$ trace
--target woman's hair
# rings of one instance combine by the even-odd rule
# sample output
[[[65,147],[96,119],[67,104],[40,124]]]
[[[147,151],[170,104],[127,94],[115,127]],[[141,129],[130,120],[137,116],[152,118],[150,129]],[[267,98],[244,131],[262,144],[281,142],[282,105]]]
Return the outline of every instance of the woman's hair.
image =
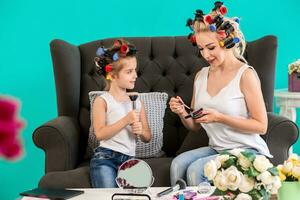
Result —
[[[228,18],[223,16],[227,13],[227,9],[222,2],[215,2],[215,6],[209,14],[205,15],[202,10],[196,10],[194,20],[188,18],[186,26],[187,24],[193,32],[189,34],[188,38],[195,47],[196,44],[195,34],[199,34],[199,33],[208,31],[215,32],[218,36],[220,46],[228,49],[232,48],[234,53],[235,57],[243,62],[248,63],[243,56],[246,47],[246,43],[244,37],[244,36],[239,27],[239,18]]]
[[[104,90],[109,90],[111,81],[111,75],[118,75],[118,74],[124,66],[122,60],[131,57],[135,57],[135,56],[137,52],[136,47],[128,42],[122,39],[117,39],[119,40],[115,40],[112,46],[108,48],[106,48],[102,46],[97,49],[96,54],[97,55],[94,59],[94,60],[96,67],[96,72],[100,75],[104,76],[106,81],[106,86]]]

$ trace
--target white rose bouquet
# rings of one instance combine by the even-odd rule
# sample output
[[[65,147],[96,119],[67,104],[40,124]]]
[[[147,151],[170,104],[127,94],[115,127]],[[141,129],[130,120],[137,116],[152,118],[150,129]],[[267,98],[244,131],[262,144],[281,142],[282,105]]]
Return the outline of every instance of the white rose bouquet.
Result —
[[[257,155],[252,151],[241,149],[233,149],[235,150],[226,151],[217,156],[214,160],[211,160],[204,165],[204,173],[208,180],[212,181],[216,189],[213,195],[220,195],[232,199],[241,200],[239,199],[248,200],[264,200],[269,199],[271,194],[277,194],[279,187],[280,189],[281,183],[278,171],[266,157],[262,155]]]

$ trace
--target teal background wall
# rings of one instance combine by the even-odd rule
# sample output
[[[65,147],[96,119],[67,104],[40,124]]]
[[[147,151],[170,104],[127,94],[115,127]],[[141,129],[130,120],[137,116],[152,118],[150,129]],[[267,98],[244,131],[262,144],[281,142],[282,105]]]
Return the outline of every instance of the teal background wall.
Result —
[[[56,37],[77,45],[94,40],[111,37],[134,36],[170,36],[185,35],[190,32],[185,26],[186,18],[192,17],[196,8],[202,8],[207,12],[211,9],[214,1],[210,0],[153,0],[149,1],[135,0],[124,1],[118,0],[103,1],[99,0],[88,0],[84,1],[74,0],[55,0],[47,1],[29,0],[25,1],[19,0],[0,0],[0,94],[16,96],[21,102],[21,117],[26,120],[27,124],[21,135],[24,146],[24,153],[21,159],[14,162],[10,162],[0,159],[0,199],[16,199],[19,192],[36,187],[39,179],[44,174],[44,153],[32,143],[32,132],[38,126],[56,116],[56,99],[53,73],[49,47],[49,42]],[[287,64],[300,57],[299,16],[300,1],[296,0],[224,0],[228,9],[228,16],[241,16],[241,27],[248,42],[264,35],[271,34],[276,35],[279,40],[276,74],[276,88],[287,88]],[[300,153],[300,142],[293,146],[296,153]]]

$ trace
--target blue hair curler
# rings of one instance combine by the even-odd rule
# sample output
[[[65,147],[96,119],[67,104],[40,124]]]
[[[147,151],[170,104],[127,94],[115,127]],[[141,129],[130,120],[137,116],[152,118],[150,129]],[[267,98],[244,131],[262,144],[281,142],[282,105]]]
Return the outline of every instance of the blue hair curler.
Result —
[[[209,27],[210,31],[215,32],[216,32],[216,26],[213,24],[209,25]]]
[[[238,37],[234,37],[233,40],[234,43],[236,44],[240,42],[240,39]]]
[[[101,47],[97,49],[96,54],[98,56],[103,56],[105,53],[105,49],[102,47]]]
[[[113,57],[113,61],[117,61],[119,58],[118,53],[114,53],[112,59]]]
[[[234,17],[233,19],[236,23],[240,24],[240,19],[238,17]]]

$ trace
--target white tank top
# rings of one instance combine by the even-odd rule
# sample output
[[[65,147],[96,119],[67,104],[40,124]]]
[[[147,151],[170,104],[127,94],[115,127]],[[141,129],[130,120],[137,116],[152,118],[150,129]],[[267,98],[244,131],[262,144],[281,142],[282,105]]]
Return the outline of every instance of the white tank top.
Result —
[[[119,133],[116,134],[111,138],[107,140],[101,140],[99,146],[111,149],[118,152],[131,156],[135,156],[136,143],[136,139],[134,135],[132,134],[130,125],[127,125],[126,127],[122,129]],[[132,109],[132,103],[131,101],[121,102],[115,100],[113,96],[109,93],[108,92],[104,92],[101,96],[105,101],[107,106],[106,119],[106,125],[110,125],[116,122],[127,115]],[[139,99],[139,97],[136,101],[136,109],[139,113],[141,109],[141,103]]]
[[[208,94],[207,89],[207,83],[209,68],[211,67],[205,67],[198,73],[200,73],[195,81],[195,109],[204,108],[202,109],[210,108],[214,109],[224,114],[245,119],[249,118],[249,114],[247,108],[244,96],[240,89],[240,80],[243,73],[247,68],[251,68],[256,74],[256,71],[250,65],[244,64],[238,71],[234,78],[223,88],[214,96],[212,97]],[[259,134],[248,133],[237,130],[227,125],[220,123],[210,123],[206,124],[202,123],[202,126],[206,131],[209,138],[209,145],[218,151],[222,150],[238,148],[254,148],[260,153],[268,157],[272,157],[266,144]]]

